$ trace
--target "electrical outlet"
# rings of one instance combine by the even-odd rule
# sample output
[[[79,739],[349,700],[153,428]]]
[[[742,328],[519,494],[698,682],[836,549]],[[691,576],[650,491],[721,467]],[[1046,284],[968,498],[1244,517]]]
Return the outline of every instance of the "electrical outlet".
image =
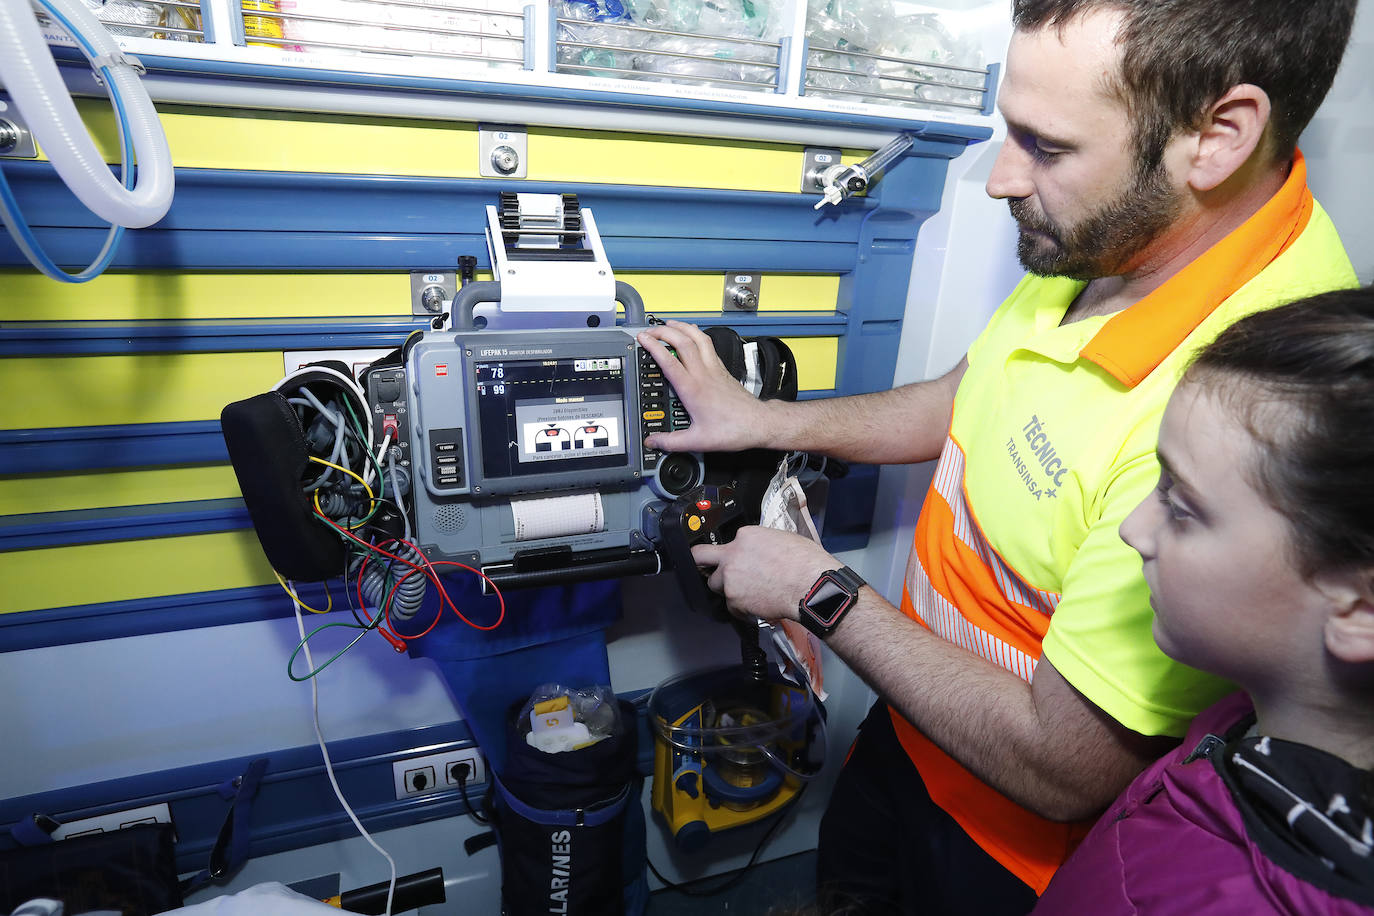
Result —
[[[398,800],[434,794],[460,791],[460,782],[457,765],[465,763],[469,769],[466,787],[470,798],[474,799],[481,793],[475,789],[485,782],[486,777],[483,759],[476,747],[467,747],[393,762],[393,772],[395,795]]]
[[[154,804],[63,823],[52,835],[52,839],[58,840],[91,834],[112,832],[127,827],[147,823],[172,823],[169,805],[165,803]]]
[[[412,795],[422,793],[429,789],[435,788],[438,782],[434,765],[425,765],[405,770],[403,779],[406,795]]]
[[[339,349],[283,351],[284,374],[290,374],[305,365],[325,360],[337,360],[349,366],[355,379],[360,371],[378,359],[393,352],[394,348],[362,348],[348,349]]]

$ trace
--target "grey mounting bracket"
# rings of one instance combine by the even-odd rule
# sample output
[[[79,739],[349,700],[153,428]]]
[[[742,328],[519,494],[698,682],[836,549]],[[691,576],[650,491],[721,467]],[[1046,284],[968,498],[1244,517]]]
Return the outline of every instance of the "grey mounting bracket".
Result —
[[[37,158],[37,149],[33,137],[17,107],[6,93],[0,92],[0,158]]]
[[[479,176],[486,177],[527,178],[527,136],[524,127],[478,124],[479,155]]]
[[[841,163],[842,150],[832,148],[808,148],[804,148],[804,157],[800,191],[807,193],[818,193],[824,190],[824,174],[826,170]]]
[[[759,308],[761,277],[758,271],[732,271],[725,274],[722,311],[756,312]]]
[[[436,271],[412,271],[410,275],[410,283],[412,299],[412,315],[436,318],[448,310],[457,291],[457,279],[455,271],[434,270]]]

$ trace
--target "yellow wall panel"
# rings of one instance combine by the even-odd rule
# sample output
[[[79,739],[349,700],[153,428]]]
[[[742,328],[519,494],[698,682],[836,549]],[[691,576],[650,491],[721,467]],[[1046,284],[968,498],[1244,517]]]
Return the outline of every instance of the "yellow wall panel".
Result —
[[[0,614],[262,585],[275,582],[270,567],[252,530],[181,537],[38,549],[0,553],[0,582],[6,583],[0,599]],[[184,612],[193,620],[197,608],[188,602]],[[80,640],[79,632],[72,632],[73,641]]]
[[[760,283],[760,311],[834,311],[837,307],[840,278],[836,275],[776,274],[763,274]]]
[[[0,478],[0,516],[46,512],[143,505],[185,501],[237,498],[241,495],[232,467],[226,465],[188,467],[171,467],[145,470],[63,474],[48,476],[31,475]]]
[[[477,130],[472,123],[370,117],[161,105],[157,110],[167,137],[174,165],[181,168],[209,168],[442,177],[477,177]],[[118,162],[119,147],[109,104],[102,100],[79,100],[78,107],[107,162]]]
[[[0,391],[25,393],[23,397],[0,398],[0,429],[15,429],[172,422],[217,419],[226,403],[266,391],[283,376],[281,352],[247,352],[0,359]]]
[[[678,312],[720,311],[724,273],[678,273],[626,272],[616,271],[616,279],[629,283],[640,295],[644,301],[646,312],[657,315]]]
[[[270,274],[154,271],[135,273],[106,273],[85,284],[57,284],[34,271],[0,269],[0,302],[4,303],[7,321],[69,321],[84,320],[143,321],[238,319],[297,317],[394,317],[410,315],[410,290],[408,273],[292,273]],[[651,313],[720,311],[725,281],[725,273],[616,272],[616,276],[637,289]],[[761,274],[761,311],[834,311],[840,282],[837,275]],[[490,273],[482,270],[476,279],[490,279]]]
[[[770,144],[581,131],[539,130],[528,134],[528,158],[531,179],[651,186],[686,186],[758,191],[794,192],[799,190],[802,161],[802,148]]]
[[[802,391],[827,390],[835,388],[838,352],[838,338],[830,337],[816,338],[783,338],[792,351],[798,367],[798,388]]]
[[[478,177],[478,134],[474,123],[430,120],[163,105],[159,111],[176,167],[402,176]],[[528,129],[527,177],[534,180],[799,192],[803,159],[802,147],[784,144],[536,127]],[[102,100],[82,100],[77,104],[107,162],[117,162],[119,149],[110,106]],[[862,159],[867,151],[846,150],[841,158],[848,163]]]
[[[111,320],[115,321],[287,317],[378,316],[411,314],[409,276],[406,272],[363,274],[276,273],[272,274],[154,271],[131,273],[108,272],[84,284],[56,283],[32,270],[4,270],[0,272],[0,296],[6,320],[27,321]]]
[[[644,300],[647,311],[654,314],[668,314],[676,312],[704,312],[721,311],[726,273],[661,273],[616,271],[616,278],[627,282],[636,289]],[[760,312],[787,311],[834,311],[838,297],[839,277],[835,275],[802,274],[796,275],[763,273],[760,282]]]

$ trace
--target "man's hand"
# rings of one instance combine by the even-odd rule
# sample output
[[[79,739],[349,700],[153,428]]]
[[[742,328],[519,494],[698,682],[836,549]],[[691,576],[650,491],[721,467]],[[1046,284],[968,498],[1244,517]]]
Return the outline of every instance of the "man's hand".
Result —
[[[768,621],[798,618],[798,604],[821,573],[843,565],[812,540],[789,532],[755,526],[740,528],[732,541],[724,545],[700,544],[693,547],[693,557],[698,566],[712,569],[706,585],[724,596],[731,611],[740,615],[752,615]]]
[[[673,432],[655,433],[646,437],[646,446],[666,451],[737,451],[767,444],[764,420],[768,412],[766,405],[752,396],[723,366],[710,338],[695,326],[670,319],[665,325],[651,327],[638,334],[639,343],[652,355],[693,421],[688,429]],[[674,348],[676,355],[668,351],[665,344]]]

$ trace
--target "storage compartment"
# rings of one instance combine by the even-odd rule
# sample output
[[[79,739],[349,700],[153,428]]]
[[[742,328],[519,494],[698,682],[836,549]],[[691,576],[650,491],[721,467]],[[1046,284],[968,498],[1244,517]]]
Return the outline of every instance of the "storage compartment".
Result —
[[[114,36],[165,41],[202,43],[206,40],[203,25],[201,3],[186,0],[84,0],[94,15]],[[48,30],[59,29],[43,12],[38,11],[39,20]]]
[[[783,83],[785,22],[782,9],[767,0],[752,2],[706,0],[683,2],[664,0],[553,0],[556,68],[558,72],[700,86],[723,86],[750,91],[781,92]]]
[[[466,66],[519,69],[525,66],[526,13],[516,0],[464,0],[447,3],[406,0],[240,0],[245,45],[301,52],[325,52],[333,56],[391,56],[433,58],[462,62]]]
[[[807,21],[804,90],[806,95],[890,104],[985,111],[992,87],[976,20],[965,12],[929,9],[909,13],[891,0],[812,0]]]
[[[556,72],[758,92],[785,93],[789,48],[792,22],[785,3],[768,0],[553,0]],[[969,10],[947,10],[883,0],[813,0],[806,11],[799,94],[811,97],[887,104],[986,111],[994,75],[984,63],[981,5]]]
[[[626,103],[674,111],[781,117],[796,125],[844,124],[885,131],[931,121],[990,127],[1000,57],[1011,29],[1004,0],[937,0],[914,4],[899,0],[560,0],[259,0],[88,0],[116,34],[121,48],[142,58],[151,71],[284,82],[487,94],[491,90],[511,99]],[[58,27],[47,30],[53,44],[72,46]],[[824,112],[819,122],[795,115]],[[221,105],[232,97],[220,92],[212,101]]]

